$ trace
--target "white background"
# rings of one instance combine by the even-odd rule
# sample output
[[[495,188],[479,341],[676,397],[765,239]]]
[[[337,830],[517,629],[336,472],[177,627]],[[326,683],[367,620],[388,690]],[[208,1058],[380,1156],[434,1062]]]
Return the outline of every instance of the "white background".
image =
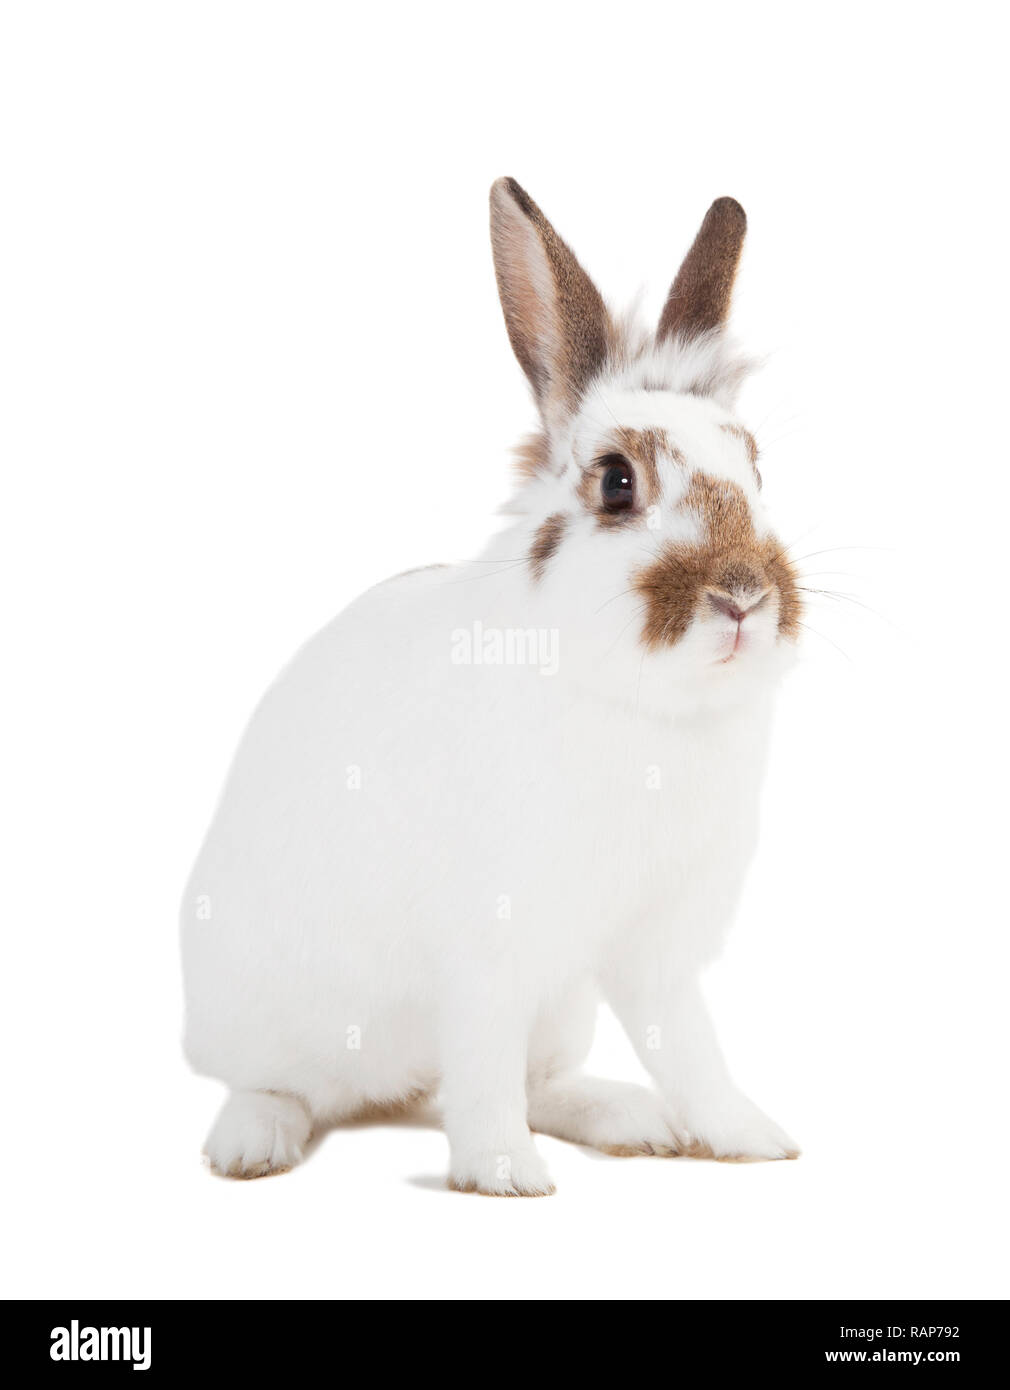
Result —
[[[36,4],[6,3],[0,20],[2,504],[6,910],[3,943],[5,1286],[10,1295],[761,1298],[1006,1296],[1006,824],[1007,230],[1003,48],[996,5],[581,4]],[[446,1144],[437,1129],[404,1125],[334,1131],[292,1175],[243,1185],[212,1178],[199,1155],[220,1091],[182,1063],[175,905],[243,722],[267,682],[301,641],[368,584],[413,565],[474,554],[509,488],[508,450],[534,416],[502,326],[488,249],[486,190],[504,172],[525,184],[615,303],[643,288],[653,314],[710,200],[735,194],[751,218],[735,328],[768,362],[746,388],[740,412],[762,442],[767,498],[814,584],[857,597],[815,603],[801,666],[784,690],[767,790],[762,847],[729,951],[708,985],[737,1077],[805,1146],[800,1162],[743,1166],[596,1156],[543,1139],[559,1195],[546,1201],[495,1201],[445,1192]],[[631,1051],[604,1017],[596,1069],[633,1076]]]

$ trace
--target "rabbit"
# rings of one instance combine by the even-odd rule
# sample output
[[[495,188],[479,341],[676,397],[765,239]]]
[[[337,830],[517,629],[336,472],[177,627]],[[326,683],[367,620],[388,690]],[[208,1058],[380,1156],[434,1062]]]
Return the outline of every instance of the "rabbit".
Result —
[[[502,528],[477,561],[412,571],[370,589],[302,648],[263,698],[242,741],[187,888],[182,915],[186,1054],[192,1067],[231,1088],[204,1150],[215,1172],[248,1179],[298,1164],[312,1131],[371,1109],[436,1097],[449,1143],[449,1186],[487,1194],[539,1196],[554,1191],[534,1131],[614,1154],[778,1160],[797,1156],[797,1144],[730,1079],[699,986],[699,974],[719,954],[755,843],[759,792],[776,689],[795,656],[802,611],[797,575],[765,516],[755,440],[732,411],[747,364],[727,335],[727,316],[747,219],[733,198],[713,202],[677,274],[654,332],[612,314],[576,257],[517,181],[503,177],[490,190],[493,261],[509,339],[539,409],[539,429],[520,449],[519,479]],[[601,999],[611,1005],[653,1082],[648,1087],[583,1074]]]

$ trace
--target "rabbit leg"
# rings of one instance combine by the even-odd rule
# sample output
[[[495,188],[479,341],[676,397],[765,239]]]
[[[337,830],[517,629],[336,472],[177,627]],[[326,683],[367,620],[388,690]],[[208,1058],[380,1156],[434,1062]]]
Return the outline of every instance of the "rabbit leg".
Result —
[[[643,1086],[577,1074],[569,1074],[551,1078],[532,1089],[529,1100],[529,1124],[533,1130],[617,1156],[652,1155],[674,1157],[678,1151],[671,1114],[659,1094]]]
[[[551,1005],[538,1011],[530,1036],[528,1054],[528,1090],[531,1096],[540,1083],[558,1075],[577,1072],[588,1055],[592,1044],[599,1002],[599,988],[593,979],[583,977],[573,982],[559,994],[552,995]]]
[[[224,1176],[249,1179],[286,1171],[301,1161],[304,1147],[311,1133],[311,1120],[305,1105],[294,1096],[254,1091],[235,1091],[229,1095],[207,1138],[205,1150],[213,1169]]]
[[[555,1191],[545,1165],[537,1151],[528,1127],[526,1086],[528,1018],[519,1012],[507,993],[492,983],[459,993],[443,1005],[441,1106],[450,1147],[450,1186],[459,1190],[504,1196],[542,1196]]]
[[[627,956],[610,974],[606,987],[610,1001],[641,1059],[671,1108],[682,1154],[738,1161],[795,1158],[799,1151],[795,1142],[736,1087],[727,1069],[698,982],[693,972],[680,973],[656,964],[655,943],[646,961]]]

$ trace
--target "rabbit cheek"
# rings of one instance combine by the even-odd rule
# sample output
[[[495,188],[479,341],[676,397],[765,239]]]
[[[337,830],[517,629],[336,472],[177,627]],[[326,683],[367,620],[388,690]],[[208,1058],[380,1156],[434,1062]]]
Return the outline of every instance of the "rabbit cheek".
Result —
[[[684,636],[691,624],[704,588],[706,569],[702,552],[698,548],[671,544],[665,547],[658,560],[641,571],[633,578],[633,586],[646,602],[641,639],[648,651],[675,644]]]
[[[774,538],[769,538],[764,547],[764,569],[769,581],[776,589],[779,602],[778,631],[781,636],[794,640],[799,634],[803,609],[795,571],[783,553],[780,543]]]

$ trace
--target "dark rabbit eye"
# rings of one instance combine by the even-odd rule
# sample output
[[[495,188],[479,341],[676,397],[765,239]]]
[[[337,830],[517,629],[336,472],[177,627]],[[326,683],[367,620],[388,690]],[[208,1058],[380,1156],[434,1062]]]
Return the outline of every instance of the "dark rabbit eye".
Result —
[[[630,509],[634,501],[634,475],[630,463],[623,457],[615,454],[607,456],[602,462],[604,469],[601,482],[601,495],[605,509],[609,512],[618,512]]]

